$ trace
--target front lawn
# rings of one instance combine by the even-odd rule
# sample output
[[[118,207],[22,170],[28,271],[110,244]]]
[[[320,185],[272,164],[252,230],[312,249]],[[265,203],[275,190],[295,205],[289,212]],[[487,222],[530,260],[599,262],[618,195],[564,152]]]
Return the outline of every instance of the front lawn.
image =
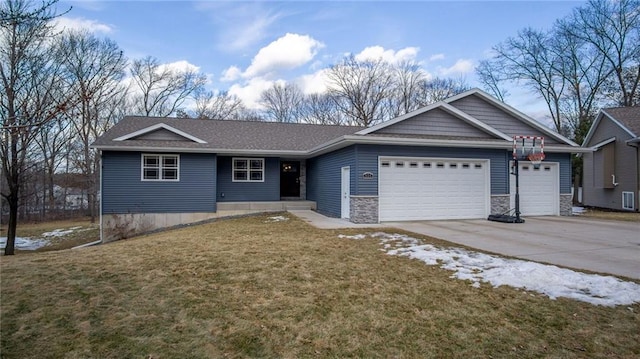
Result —
[[[70,248],[99,240],[99,224],[90,222],[88,218],[77,218],[75,219],[39,222],[19,222],[16,231],[16,253],[25,252],[39,252],[52,251]],[[7,234],[7,227],[5,222],[0,228],[0,247],[4,248],[5,243]],[[0,255],[5,250],[0,248]]]
[[[604,307],[562,298],[553,301],[544,295],[503,286],[496,288],[483,283],[478,289],[468,281],[451,278],[452,272],[408,258],[388,255],[376,239],[350,239],[337,236],[374,233],[374,230],[318,230],[285,213],[286,221],[260,216],[220,221],[82,249],[19,255],[0,258],[1,282],[1,358],[109,358],[328,357],[405,358],[538,357],[594,358],[636,357],[640,355],[640,304]],[[452,244],[421,236],[424,243],[445,246]]]

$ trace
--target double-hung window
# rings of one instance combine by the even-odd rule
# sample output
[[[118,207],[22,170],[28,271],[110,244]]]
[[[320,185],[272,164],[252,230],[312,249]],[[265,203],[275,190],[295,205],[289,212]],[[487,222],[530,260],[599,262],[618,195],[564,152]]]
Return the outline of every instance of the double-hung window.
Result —
[[[157,154],[142,154],[142,181],[179,181],[179,155]]]
[[[233,158],[232,161],[232,178],[233,182],[264,182],[264,158]]]
[[[634,196],[634,192],[629,192],[625,191],[623,192],[622,193],[622,208],[626,210],[633,210],[635,209]]]

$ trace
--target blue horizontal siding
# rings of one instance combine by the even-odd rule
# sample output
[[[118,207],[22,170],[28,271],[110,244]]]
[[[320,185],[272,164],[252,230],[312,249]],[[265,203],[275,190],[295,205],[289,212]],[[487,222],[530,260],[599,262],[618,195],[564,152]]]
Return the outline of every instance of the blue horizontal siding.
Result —
[[[218,181],[217,198],[218,202],[267,201],[280,201],[280,163],[279,158],[265,158],[265,165],[264,182],[233,182],[232,175],[232,157],[218,156]],[[255,159],[261,157],[251,157]]]
[[[355,151],[357,162],[357,166],[355,171],[352,170],[352,176],[356,176],[355,187],[351,194],[364,195],[378,195],[378,156],[397,156],[410,157],[453,158],[486,159],[490,160],[491,194],[509,194],[508,170],[508,162],[510,158],[510,152],[506,150],[492,149],[477,149],[434,147],[406,146],[357,145],[356,144]],[[370,172],[374,174],[373,179],[363,179],[363,173]]]
[[[572,186],[572,173],[571,154],[567,153],[545,153],[545,162],[558,162],[559,166],[560,194],[570,194]]]
[[[356,171],[355,170],[355,147],[351,146],[307,160],[307,199],[315,201],[316,205],[317,211],[325,215],[339,218],[341,215],[341,168],[347,166],[351,166],[351,193],[355,194]]]
[[[179,182],[147,181],[141,181],[141,152],[102,152],[102,212],[109,214],[138,213],[176,213],[199,212],[216,212],[215,190],[216,184],[216,156],[212,154],[180,154]]]

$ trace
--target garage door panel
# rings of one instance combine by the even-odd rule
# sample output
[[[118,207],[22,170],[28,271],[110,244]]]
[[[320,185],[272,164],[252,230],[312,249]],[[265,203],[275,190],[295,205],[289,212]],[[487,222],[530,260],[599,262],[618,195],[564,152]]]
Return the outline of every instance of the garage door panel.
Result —
[[[559,172],[557,163],[542,163],[539,169],[535,169],[533,165],[529,162],[520,162],[519,178],[520,206],[520,212],[524,216],[559,215]],[[515,177],[511,176],[510,180],[511,184],[511,208],[515,208]]]
[[[488,162],[481,160],[412,158],[408,159],[390,158],[381,158],[379,176],[379,204],[381,221],[402,220],[479,218],[486,217],[488,209]]]

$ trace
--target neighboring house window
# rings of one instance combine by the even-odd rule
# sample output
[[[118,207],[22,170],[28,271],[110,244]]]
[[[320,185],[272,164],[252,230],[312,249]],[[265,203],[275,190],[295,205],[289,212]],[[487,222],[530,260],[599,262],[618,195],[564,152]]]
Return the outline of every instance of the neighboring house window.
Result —
[[[147,181],[179,181],[179,155],[151,154],[142,154],[142,180]]]
[[[634,196],[634,192],[622,192],[622,208],[628,210],[633,210],[635,209]]]
[[[232,177],[233,182],[264,182],[264,158],[233,158],[232,161],[233,162]]]

